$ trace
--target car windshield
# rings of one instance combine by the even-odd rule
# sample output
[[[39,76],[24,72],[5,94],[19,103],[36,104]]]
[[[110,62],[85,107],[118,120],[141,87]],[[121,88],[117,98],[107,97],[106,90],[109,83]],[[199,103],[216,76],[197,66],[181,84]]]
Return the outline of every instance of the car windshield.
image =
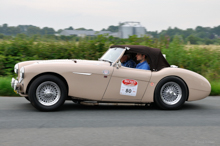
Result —
[[[125,50],[121,48],[112,48],[110,49],[98,60],[105,61],[112,63],[116,61],[123,52]]]

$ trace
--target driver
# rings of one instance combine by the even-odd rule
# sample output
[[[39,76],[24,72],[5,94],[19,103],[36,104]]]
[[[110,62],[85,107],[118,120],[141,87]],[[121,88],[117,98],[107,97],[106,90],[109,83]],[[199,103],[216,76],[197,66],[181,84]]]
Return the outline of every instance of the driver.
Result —
[[[150,70],[149,64],[148,64],[146,60],[146,56],[143,54],[137,53],[136,57],[138,62],[139,61],[141,62],[139,63],[138,63],[136,67],[137,69]]]
[[[124,54],[120,60],[122,66],[126,67],[135,68],[136,67],[136,63],[132,60],[130,54]]]

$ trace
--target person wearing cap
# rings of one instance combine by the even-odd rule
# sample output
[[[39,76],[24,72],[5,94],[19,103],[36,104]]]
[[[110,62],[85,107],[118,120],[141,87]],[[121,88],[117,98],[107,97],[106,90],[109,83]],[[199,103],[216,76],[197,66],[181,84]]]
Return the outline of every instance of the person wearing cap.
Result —
[[[143,54],[137,53],[136,57],[138,62],[139,61],[141,61],[137,64],[136,69],[150,70],[150,67],[146,60],[146,56]]]
[[[136,63],[132,60],[129,54],[124,54],[120,60],[121,61],[121,65],[125,67],[135,68],[136,67]]]

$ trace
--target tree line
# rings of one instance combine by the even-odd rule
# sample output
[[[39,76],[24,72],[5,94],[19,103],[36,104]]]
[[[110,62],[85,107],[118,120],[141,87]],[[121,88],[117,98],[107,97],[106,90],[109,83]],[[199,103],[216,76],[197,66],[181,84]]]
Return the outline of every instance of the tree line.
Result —
[[[62,29],[60,29],[57,31],[56,32],[53,28],[47,27],[43,27],[42,29],[39,27],[32,25],[24,25],[12,26],[8,26],[8,24],[2,24],[4,25],[0,25],[0,33],[1,35],[12,36],[16,36],[18,34],[25,34],[29,36],[36,35],[36,34],[39,35],[53,35],[57,33],[59,33],[64,30],[73,30],[75,29],[74,28],[70,26],[70,27]],[[77,28],[77,29],[74,30],[93,30],[94,29]]]
[[[153,37],[158,38],[161,36],[167,36],[171,37],[171,39],[176,35],[177,35],[181,36],[184,41],[193,44],[208,44],[206,45],[213,44],[220,44],[220,24],[219,26],[211,28],[212,27],[207,27],[197,26],[195,29],[189,28],[185,30],[180,29],[176,27],[174,28],[169,27],[167,30],[162,30],[161,32],[153,31],[149,31],[147,32],[153,36]]]
[[[166,36],[167,37],[172,40],[176,35],[180,36],[182,38],[183,42],[193,44],[204,44],[208,45],[211,44],[215,44],[219,45],[220,43],[220,25],[212,28],[211,27],[207,27],[197,26],[194,30],[193,28],[189,28],[185,30],[180,29],[176,27],[172,28],[170,27],[166,30],[162,30],[161,32],[155,31],[146,31],[146,35],[148,35],[154,38],[158,38]],[[66,30],[73,30],[75,29],[74,28],[70,26],[70,27],[62,29],[57,30],[56,32],[53,28],[47,27],[45,27],[41,28],[36,26],[30,25],[28,25],[8,26],[8,24],[2,24],[4,25],[0,25],[0,39],[7,38],[7,36],[15,36],[19,34],[24,34],[28,36],[39,35],[43,35],[41,36],[48,35],[52,35],[59,34],[61,31]],[[103,29],[100,31],[105,31],[118,32],[119,28],[119,26],[110,25],[107,29]],[[93,29],[78,28],[74,30],[93,30]]]
[[[55,34],[55,30],[53,28],[45,27],[41,29],[41,28],[36,26],[30,25],[24,25],[12,26],[8,26],[8,24],[2,24],[4,25],[0,26],[0,34],[8,36],[14,36],[18,34],[25,34],[29,36],[37,34],[42,35],[51,34]]]

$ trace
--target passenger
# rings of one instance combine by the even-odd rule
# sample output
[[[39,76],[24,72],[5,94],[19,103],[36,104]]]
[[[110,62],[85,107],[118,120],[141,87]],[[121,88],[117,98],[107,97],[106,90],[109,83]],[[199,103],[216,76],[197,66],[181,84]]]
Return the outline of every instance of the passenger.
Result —
[[[128,54],[124,54],[126,55],[123,55],[121,59],[120,58],[121,64],[122,66],[126,67],[135,68],[136,67],[136,63],[132,60],[130,55]]]
[[[137,53],[136,57],[138,62],[139,61],[141,62],[139,63],[138,63],[136,67],[137,69],[150,70],[150,67],[146,60],[146,56],[142,54],[138,53]]]

